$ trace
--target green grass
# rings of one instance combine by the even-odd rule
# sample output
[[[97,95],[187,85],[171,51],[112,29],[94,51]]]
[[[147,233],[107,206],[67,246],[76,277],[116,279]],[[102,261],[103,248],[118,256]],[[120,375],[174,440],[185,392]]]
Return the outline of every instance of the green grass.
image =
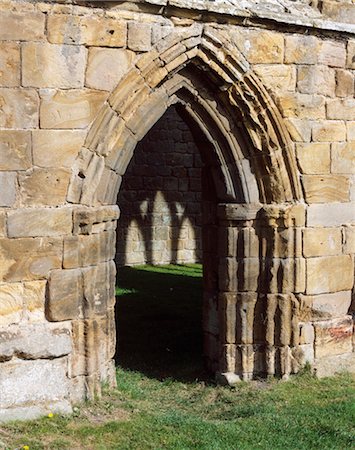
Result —
[[[235,388],[216,386],[203,370],[201,351],[201,266],[178,267],[170,266],[165,268],[153,268],[126,269],[121,271],[118,293],[118,324],[122,326],[118,350],[117,389],[104,392],[103,399],[76,407],[73,416],[46,418],[32,422],[8,424],[0,427],[0,440],[5,448],[14,449],[27,445],[32,449],[112,449],[143,450],[174,449],[178,450],[191,449],[221,450],[266,449],[274,450],[355,449],[355,378],[349,374],[318,380],[306,372],[287,381],[241,383]]]

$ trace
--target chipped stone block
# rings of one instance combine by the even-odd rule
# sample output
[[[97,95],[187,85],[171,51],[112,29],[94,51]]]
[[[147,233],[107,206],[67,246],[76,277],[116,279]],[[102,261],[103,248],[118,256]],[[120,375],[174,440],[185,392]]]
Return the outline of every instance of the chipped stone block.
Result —
[[[337,70],[336,71],[336,86],[335,93],[337,97],[348,97],[353,96],[354,92],[354,85],[355,83],[354,76],[351,72],[346,70],[339,69]]]
[[[312,314],[315,319],[322,318],[326,318],[343,316],[348,314],[351,303],[351,291],[342,291],[340,292],[332,293],[328,294],[328,293],[312,296],[310,298],[312,305]]]
[[[350,69],[355,69],[355,40],[349,40],[347,47],[347,52],[346,67]]]
[[[83,87],[86,63],[86,51],[85,47],[74,46],[70,45],[60,45],[40,43],[27,43],[23,45],[22,54],[22,81],[24,86],[44,88],[78,88]]]
[[[314,328],[314,327],[312,323],[300,323],[299,326],[299,344],[303,345],[306,344],[311,344],[313,345],[315,335]]]

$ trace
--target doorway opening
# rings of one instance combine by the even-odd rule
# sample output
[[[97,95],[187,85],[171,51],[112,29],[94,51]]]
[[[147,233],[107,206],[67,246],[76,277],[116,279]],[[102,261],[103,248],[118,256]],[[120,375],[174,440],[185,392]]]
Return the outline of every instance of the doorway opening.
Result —
[[[204,360],[203,299],[206,295],[206,272],[203,267],[207,226],[204,219],[210,200],[202,174],[204,169],[195,138],[175,107],[170,107],[137,146],[124,176],[118,198],[121,215],[118,223],[116,263],[118,269],[116,317],[117,335],[116,361],[121,367],[140,371],[155,378],[171,378],[185,381],[206,378],[207,374]]]

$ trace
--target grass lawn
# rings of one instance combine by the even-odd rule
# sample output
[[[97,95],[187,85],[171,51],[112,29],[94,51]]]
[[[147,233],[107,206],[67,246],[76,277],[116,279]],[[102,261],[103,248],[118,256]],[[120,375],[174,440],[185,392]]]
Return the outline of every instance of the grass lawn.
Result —
[[[208,450],[257,449],[283,450],[294,449],[355,449],[355,378],[349,374],[318,380],[307,373],[293,377],[287,383],[282,381],[241,383],[235,388],[216,386],[203,369],[201,349],[201,266],[173,266],[154,268],[121,269],[118,292],[117,320],[120,332],[118,349],[117,390],[105,392],[102,399],[76,407],[73,415],[69,417],[54,416],[31,422],[0,425],[0,448],[17,449],[27,445],[31,449],[180,449],[204,449]]]

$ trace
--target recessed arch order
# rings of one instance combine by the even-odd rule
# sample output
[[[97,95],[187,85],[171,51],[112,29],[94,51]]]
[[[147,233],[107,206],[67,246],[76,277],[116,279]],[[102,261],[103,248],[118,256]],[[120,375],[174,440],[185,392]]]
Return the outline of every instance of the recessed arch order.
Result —
[[[95,204],[114,204],[122,177],[137,143],[172,104],[179,103],[204,138],[207,146],[214,150],[205,156],[214,168],[212,172],[219,187],[219,200],[244,203],[279,203],[297,202],[303,198],[292,145],[278,109],[268,92],[252,71],[244,57],[232,43],[210,26],[196,24],[190,27],[176,30],[156,44],[152,51],[140,56],[112,93],[92,125],[83,148],[79,156],[69,190],[68,200],[73,203],[80,203],[89,206]]]

